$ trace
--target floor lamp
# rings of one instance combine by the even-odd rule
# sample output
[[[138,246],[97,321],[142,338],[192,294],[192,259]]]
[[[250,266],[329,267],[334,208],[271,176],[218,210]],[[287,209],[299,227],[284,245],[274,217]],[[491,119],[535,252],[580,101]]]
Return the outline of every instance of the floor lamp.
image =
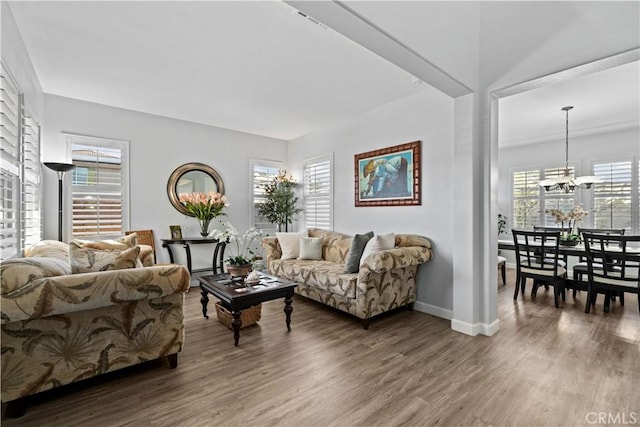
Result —
[[[62,237],[63,205],[63,185],[62,181],[64,176],[64,173],[74,168],[75,165],[66,163],[44,162],[45,166],[50,169],[57,172],[58,178],[58,240],[63,241]]]

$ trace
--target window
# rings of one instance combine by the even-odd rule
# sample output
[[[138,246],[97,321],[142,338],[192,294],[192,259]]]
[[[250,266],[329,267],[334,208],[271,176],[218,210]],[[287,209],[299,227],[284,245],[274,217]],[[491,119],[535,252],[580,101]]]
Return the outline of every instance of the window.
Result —
[[[0,149],[1,153],[0,176],[0,260],[21,255],[24,248],[40,240],[42,235],[41,214],[41,181],[42,167],[40,161],[40,134],[37,122],[26,109],[24,97],[6,67],[2,63],[0,75],[1,79],[0,89]]]
[[[25,110],[23,116],[23,137],[22,186],[21,190],[22,198],[22,247],[25,248],[34,244],[41,240],[42,221],[41,216],[41,186],[42,166],[40,160],[40,129],[38,125],[31,115]]]
[[[557,209],[566,213],[570,211],[575,204],[574,199],[574,192],[565,193],[565,191],[560,189],[545,191],[541,191],[541,195],[544,201],[544,207],[543,212],[552,209]],[[555,178],[565,175],[565,167],[560,168],[544,168],[544,179]],[[544,226],[549,227],[557,227],[561,225],[557,223],[552,215],[544,213]],[[574,175],[574,168],[569,166],[569,173]]]
[[[529,170],[527,171],[517,171],[513,173],[513,177],[512,196],[513,204],[512,208],[513,228],[520,229],[530,229],[535,225],[539,225],[539,192],[540,170]]]
[[[513,228],[520,229],[530,229],[534,226],[542,224],[550,227],[559,226],[551,215],[545,213],[546,210],[557,209],[567,212],[575,205],[574,192],[566,193],[562,190],[545,191],[539,185],[540,180],[562,176],[565,172],[565,167],[547,167],[516,171],[512,172],[512,208]],[[574,167],[570,166],[569,173],[574,174]]]
[[[333,154],[306,160],[304,164],[304,214],[306,227],[310,227],[331,230],[333,229],[333,172],[332,168],[333,158]]]
[[[277,225],[267,222],[258,212],[258,206],[264,202],[264,186],[274,178],[278,174],[278,170],[283,168],[282,162],[278,162],[262,160],[254,160],[250,160],[252,195],[253,195],[252,212],[252,222],[253,226],[262,229],[265,234],[273,234],[277,229]]]
[[[633,178],[632,161],[621,161],[623,162],[601,163],[594,163],[594,175],[602,181],[594,185],[593,196],[593,224],[594,228],[625,228],[628,232],[633,230],[632,217],[632,188]]]
[[[589,214],[579,226],[594,228],[625,228],[628,234],[640,233],[640,184],[640,161],[634,158],[630,160],[596,161],[593,165],[593,174],[601,181],[593,185],[591,190],[577,190],[567,193],[561,190],[545,191],[538,186],[539,178],[543,173],[545,178],[563,175],[563,168],[546,168],[512,171],[512,215],[514,228],[530,229],[535,225],[558,226],[550,215],[543,213],[549,209],[559,209],[566,213],[575,205],[581,203]],[[570,172],[575,173],[572,166]]]
[[[72,163],[76,166],[71,172],[72,224],[72,232],[73,238],[116,236],[122,235],[124,230],[128,229],[128,142],[67,134],[66,138],[67,144],[71,152]]]

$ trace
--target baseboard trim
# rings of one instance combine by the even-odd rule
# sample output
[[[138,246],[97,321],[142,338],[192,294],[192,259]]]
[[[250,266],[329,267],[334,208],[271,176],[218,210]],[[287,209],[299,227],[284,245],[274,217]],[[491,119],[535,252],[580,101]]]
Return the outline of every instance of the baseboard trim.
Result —
[[[441,307],[417,301],[414,304],[414,310],[418,311],[448,320],[450,320],[453,318],[453,314],[452,310],[445,309]]]
[[[451,319],[451,329],[458,332],[473,336],[476,336],[480,334],[487,336],[491,336],[495,334],[499,329],[499,318],[490,323],[477,323],[473,324],[455,319]]]

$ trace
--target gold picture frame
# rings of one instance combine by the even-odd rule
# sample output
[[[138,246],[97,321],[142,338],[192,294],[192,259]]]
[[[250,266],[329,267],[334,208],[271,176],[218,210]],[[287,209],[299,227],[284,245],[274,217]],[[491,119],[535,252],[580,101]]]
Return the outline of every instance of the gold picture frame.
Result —
[[[421,168],[420,153],[420,140],[358,154],[354,155],[355,183],[355,207],[372,206],[396,206],[421,205],[421,185],[420,172]]]

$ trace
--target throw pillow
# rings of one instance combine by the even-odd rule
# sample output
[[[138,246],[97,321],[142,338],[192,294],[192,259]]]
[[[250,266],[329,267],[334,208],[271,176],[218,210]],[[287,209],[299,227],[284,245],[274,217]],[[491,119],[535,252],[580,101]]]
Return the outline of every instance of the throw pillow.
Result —
[[[323,237],[301,237],[299,240],[299,254],[298,259],[303,260],[322,260],[322,249]]]
[[[299,255],[299,242],[301,237],[308,237],[308,233],[306,230],[300,233],[296,232],[277,232],[275,233],[282,251],[281,259],[296,259]]]
[[[395,248],[395,237],[394,233],[388,233],[381,235],[374,235],[371,240],[368,241],[362,255],[360,262],[361,267],[364,261],[370,254],[384,250],[391,249]]]
[[[71,243],[79,247],[89,248],[101,250],[123,250],[135,247],[137,244],[137,234],[133,232],[132,234],[122,237],[116,240],[101,240],[97,241],[85,240],[81,240],[77,239],[72,241]]]
[[[70,244],[69,249],[71,268],[73,274],[82,273],[126,269],[136,267],[137,262],[140,251],[139,245],[125,250],[117,250],[111,249],[101,250],[79,246],[75,244]]]
[[[357,273],[359,270],[360,261],[365,248],[367,244],[374,234],[373,231],[371,231],[364,234],[357,234],[353,237],[350,248],[346,263],[343,272],[346,273]]]
[[[3,295],[13,291],[35,280],[48,277],[60,276],[70,274],[71,270],[68,263],[56,258],[40,257],[30,257],[26,258],[16,258],[3,261],[0,265],[0,271],[1,291]]]

